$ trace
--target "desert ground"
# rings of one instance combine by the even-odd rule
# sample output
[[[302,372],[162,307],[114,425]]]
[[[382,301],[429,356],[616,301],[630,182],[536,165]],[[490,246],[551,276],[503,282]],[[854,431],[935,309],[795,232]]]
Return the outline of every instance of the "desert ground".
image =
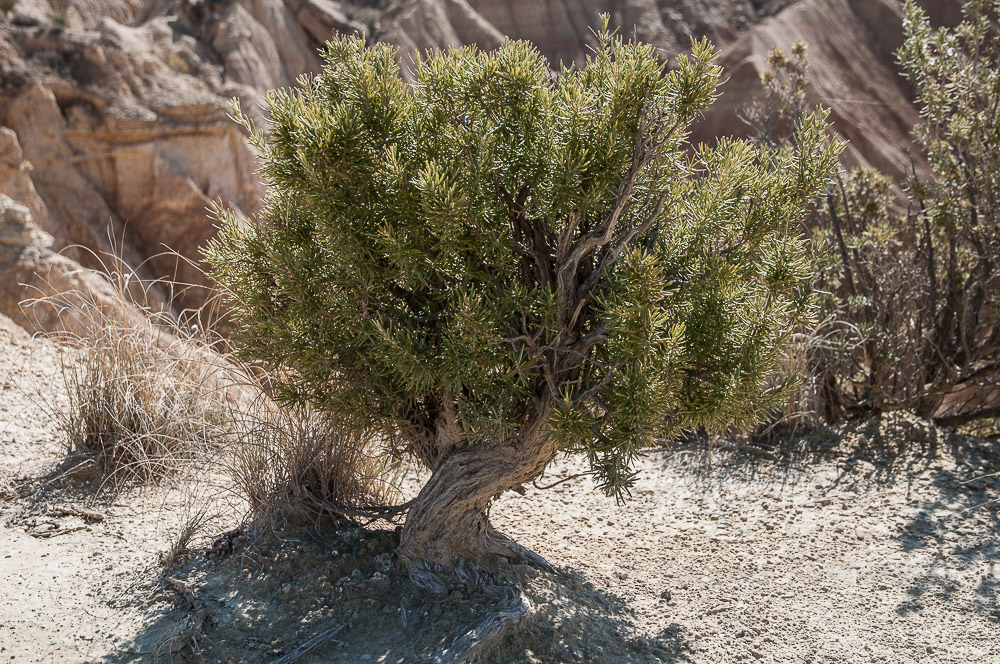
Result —
[[[498,527],[554,564],[560,575],[515,569],[533,609],[513,633],[481,662],[795,662],[1000,662],[1000,521],[998,513],[1000,442],[945,433],[903,414],[883,417],[784,441],[765,455],[682,444],[647,453],[631,501],[622,506],[598,493],[587,476],[500,499],[491,512]],[[145,486],[111,487],[67,457],[53,414],[65,401],[61,366],[73,358],[51,340],[34,339],[6,320],[0,330],[0,594],[0,662],[275,662],[413,662],[430,661],[502,598],[457,592],[441,599],[410,591],[392,552],[398,536],[391,526],[337,529],[321,524],[275,531],[242,523],[244,509],[228,487],[221,451],[184,472]],[[545,486],[584,470],[576,459],[561,459],[538,484]],[[414,471],[403,478],[403,497],[419,490],[421,475]],[[298,657],[296,648],[325,632],[329,638],[309,653]]]

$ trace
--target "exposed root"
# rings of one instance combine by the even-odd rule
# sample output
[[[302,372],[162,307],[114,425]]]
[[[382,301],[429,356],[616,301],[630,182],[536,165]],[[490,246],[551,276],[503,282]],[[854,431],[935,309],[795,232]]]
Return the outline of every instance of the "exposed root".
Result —
[[[472,660],[497,643],[511,630],[520,624],[532,610],[532,605],[520,589],[503,585],[503,588],[509,596],[498,603],[495,611],[473,625],[452,641],[446,648],[430,658],[424,660],[422,664],[461,664]]]
[[[545,572],[561,577],[561,573],[557,569],[541,556],[513,540],[491,526],[488,541],[492,553],[499,555],[515,563],[523,563]]]
[[[274,661],[273,664],[292,664],[320,646],[333,640],[333,637],[340,633],[346,626],[346,624],[340,624],[326,630],[308,640],[289,653]]]
[[[449,568],[424,559],[408,559],[403,560],[411,581],[417,588],[436,596],[443,595],[457,585],[475,589],[495,587],[495,570],[483,569],[476,562],[460,559]],[[544,572],[562,578],[563,576],[557,569],[540,555],[519,544],[502,533],[491,527],[484,543],[483,558],[495,556],[504,560],[511,564],[525,564]]]
[[[166,648],[170,654],[177,653],[187,645],[196,657],[200,659],[201,646],[200,642],[204,637],[204,629],[211,621],[206,605],[199,599],[188,585],[177,579],[170,577],[164,577],[164,583],[180,597],[182,610],[186,614],[177,633],[173,637],[161,646]]]
[[[439,596],[443,595],[458,585],[473,589],[491,587],[491,583],[476,564],[470,561],[460,561],[450,568],[445,568],[425,560],[411,561],[406,562],[407,568],[411,582],[419,589],[432,595]]]

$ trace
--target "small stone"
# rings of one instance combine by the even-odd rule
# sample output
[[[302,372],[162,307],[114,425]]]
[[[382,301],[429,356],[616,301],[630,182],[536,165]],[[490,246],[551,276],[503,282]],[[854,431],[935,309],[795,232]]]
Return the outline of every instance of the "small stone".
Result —
[[[755,649],[750,649],[750,653],[754,658],[758,659],[762,659],[765,655],[763,653]]]
[[[933,653],[934,651],[933,647],[931,646],[927,646],[926,648],[926,652],[929,654]]]
[[[661,592],[660,597],[664,600],[669,602],[672,598],[671,592],[667,588]],[[996,617],[991,616],[991,621],[996,622]]]
[[[988,621],[995,624],[999,622],[1000,622],[1000,618],[997,617],[999,616],[992,615],[988,617]]]
[[[620,571],[615,571],[615,575],[619,580],[623,581],[627,580],[628,576],[627,573]]]

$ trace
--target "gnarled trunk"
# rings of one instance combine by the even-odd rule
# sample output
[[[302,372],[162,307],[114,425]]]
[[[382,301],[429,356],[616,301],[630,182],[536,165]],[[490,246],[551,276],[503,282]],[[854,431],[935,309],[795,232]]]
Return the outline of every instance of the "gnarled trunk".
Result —
[[[504,493],[538,477],[555,456],[557,448],[540,434],[540,425],[525,430],[515,439],[504,444],[483,444],[459,448],[440,463],[410,506],[402,532],[399,556],[417,587],[439,594],[456,585],[476,585],[480,583],[480,572],[497,556],[513,561],[526,562],[552,570],[544,560],[500,533],[489,523],[489,510],[491,502]]]

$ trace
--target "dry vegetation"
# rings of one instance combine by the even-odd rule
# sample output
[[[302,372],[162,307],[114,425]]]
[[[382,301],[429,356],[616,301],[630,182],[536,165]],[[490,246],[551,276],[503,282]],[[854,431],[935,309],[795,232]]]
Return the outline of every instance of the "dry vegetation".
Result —
[[[107,278],[117,296],[115,300],[74,289],[26,302],[24,308],[49,307],[58,311],[66,329],[50,334],[65,350],[62,372],[69,398],[68,405],[49,411],[63,432],[70,456],[91,461],[106,479],[116,486],[136,480],[146,483],[178,469],[185,462],[195,459],[222,442],[226,429],[225,418],[231,404],[240,399],[245,388],[237,367],[222,353],[219,338],[195,324],[184,324],[170,312],[169,303],[159,303],[154,295],[157,284],[139,280],[135,270],[113,255],[104,262],[104,272],[93,272],[97,278]]]
[[[795,340],[791,370],[806,380],[797,400],[785,414],[792,422],[833,423],[901,409],[948,427],[968,427],[982,434],[997,434],[1000,414],[1000,328],[997,304],[1000,299],[1000,224],[1000,153],[997,149],[998,66],[1000,51],[995,35],[1000,21],[1000,4],[990,0],[975,0],[966,4],[964,21],[955,28],[934,29],[918,5],[908,2],[903,25],[906,40],[897,53],[901,74],[913,84],[922,121],[914,127],[915,146],[927,166],[911,165],[912,175],[900,183],[872,168],[842,168],[804,226],[818,267],[814,282],[822,325]],[[774,48],[762,76],[763,94],[742,113],[756,143],[773,150],[795,142],[809,107],[806,44],[797,42],[790,53]]]
[[[283,529],[287,524],[331,518],[343,525],[375,516],[367,510],[386,506],[396,497],[401,465],[369,438],[335,425],[306,407],[283,407],[268,394],[269,376],[258,367],[242,364],[226,352],[227,341],[197,315],[187,311],[178,316],[156,293],[157,288],[169,292],[178,284],[143,282],[119,256],[110,256],[95,276],[110,280],[118,299],[112,303],[76,289],[25,302],[25,308],[52,307],[78,332],[59,331],[48,335],[64,349],[61,370],[69,401],[54,408],[41,404],[62,432],[71,462],[79,468],[94,467],[103,481],[120,490],[131,483],[153,484],[212,459],[216,468],[229,476],[233,491],[246,503],[247,521]],[[177,551],[183,549],[195,530],[179,537]],[[166,556],[173,561],[176,550]]]
[[[232,428],[229,469],[236,489],[247,501],[251,515],[277,530],[285,530],[288,525],[332,520],[341,524],[374,517],[372,511],[390,504],[398,495],[397,485],[402,468],[400,462],[389,457],[381,446],[355,431],[330,423],[322,415],[302,406],[283,407],[262,396],[249,402],[242,402],[230,412],[229,422]]]

